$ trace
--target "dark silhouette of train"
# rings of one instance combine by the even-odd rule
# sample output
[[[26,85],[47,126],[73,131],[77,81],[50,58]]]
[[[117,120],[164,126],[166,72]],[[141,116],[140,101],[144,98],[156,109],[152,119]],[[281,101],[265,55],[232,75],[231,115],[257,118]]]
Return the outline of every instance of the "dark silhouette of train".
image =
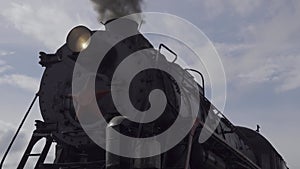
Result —
[[[145,158],[131,158],[123,157],[107,152],[95,144],[87,135],[82,128],[77,117],[86,115],[93,116],[93,112],[87,112],[76,115],[75,106],[72,100],[76,96],[72,96],[72,74],[79,52],[83,51],[89,44],[89,39],[96,31],[91,31],[83,26],[77,26],[69,34],[66,43],[53,54],[40,53],[40,63],[45,69],[38,94],[41,113],[44,121],[36,121],[36,127],[29,144],[17,168],[23,169],[30,156],[38,156],[38,160],[35,166],[36,169],[65,169],[69,168],[92,169],[98,168],[115,169],[210,169],[288,169],[287,165],[281,156],[267,140],[257,131],[243,127],[235,126],[215,108],[205,96],[204,85],[198,85],[200,94],[199,115],[193,128],[183,140],[170,150],[159,155]],[[110,82],[116,68],[127,56],[139,50],[150,49],[157,54],[148,53],[150,62],[154,64],[159,56],[159,62],[166,62],[173,69],[183,74],[187,81],[195,79],[190,73],[176,64],[168,61],[143,35],[138,32],[138,25],[133,21],[124,19],[121,23],[126,25],[127,30],[120,26],[107,23],[104,30],[99,31],[108,37],[115,36],[126,31],[137,31],[135,35],[124,39],[111,48],[100,65],[97,74],[102,75],[96,77],[95,90],[98,106],[103,110],[105,119],[110,125],[105,127],[111,127],[128,136],[142,138],[158,134],[170,127],[178,115],[179,99],[181,92],[170,75],[161,71],[153,69],[144,71],[135,77],[130,88],[131,92],[131,102],[138,110],[145,110],[149,107],[148,96],[153,89],[160,89],[165,92],[168,102],[163,114],[153,122],[144,124],[133,122],[120,115],[114,106],[110,90]],[[207,115],[212,109],[221,122],[206,142],[199,144],[198,139],[199,135],[204,126],[205,118],[211,118]],[[52,164],[44,162],[52,143],[56,143],[55,152],[55,159]],[[40,154],[32,154],[32,149],[41,138],[46,138],[45,146]],[[166,45],[161,44],[160,48],[164,47],[174,54]]]

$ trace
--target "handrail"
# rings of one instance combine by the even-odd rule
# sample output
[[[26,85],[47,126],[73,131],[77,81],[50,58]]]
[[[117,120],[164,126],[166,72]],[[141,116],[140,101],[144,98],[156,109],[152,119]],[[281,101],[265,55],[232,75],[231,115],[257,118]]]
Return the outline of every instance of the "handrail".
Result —
[[[202,81],[203,95],[204,97],[205,95],[205,86],[204,77],[202,73],[195,69],[192,69],[188,68],[184,70],[188,71],[192,71],[198,73],[201,77]]]
[[[174,63],[177,59],[178,58],[177,54],[165,45],[161,43],[159,46],[159,53],[161,53],[161,48],[164,47],[166,49],[175,56],[175,59],[171,62]]]

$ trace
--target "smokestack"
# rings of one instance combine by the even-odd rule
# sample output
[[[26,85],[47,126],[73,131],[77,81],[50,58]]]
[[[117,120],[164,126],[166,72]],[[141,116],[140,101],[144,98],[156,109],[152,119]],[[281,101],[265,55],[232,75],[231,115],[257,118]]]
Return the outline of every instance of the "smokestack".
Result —
[[[112,19],[119,18],[128,15],[142,12],[141,6],[142,2],[142,0],[91,0],[95,5],[95,10],[98,12],[100,21],[104,23]],[[138,17],[140,18],[134,18],[134,20],[138,23],[142,22],[141,21],[141,16]]]

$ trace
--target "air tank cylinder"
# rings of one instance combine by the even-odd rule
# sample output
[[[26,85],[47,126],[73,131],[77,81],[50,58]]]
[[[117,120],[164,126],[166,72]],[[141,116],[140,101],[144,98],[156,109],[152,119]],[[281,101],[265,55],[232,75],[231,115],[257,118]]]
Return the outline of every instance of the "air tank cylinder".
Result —
[[[121,152],[128,151],[137,153],[137,157],[141,152],[137,151],[136,147],[140,145],[128,145],[128,143],[124,143],[120,138],[120,134],[123,133],[135,132],[135,130],[132,126],[130,121],[123,116],[117,116],[112,119],[108,125],[106,129],[106,150],[112,150],[110,149],[118,150]],[[144,158],[134,158],[122,157],[107,151],[106,154],[106,169],[161,169],[161,156],[155,156]],[[155,149],[160,149],[160,144],[157,142],[153,142],[149,143],[142,144],[146,147],[150,149],[142,151],[152,151]]]

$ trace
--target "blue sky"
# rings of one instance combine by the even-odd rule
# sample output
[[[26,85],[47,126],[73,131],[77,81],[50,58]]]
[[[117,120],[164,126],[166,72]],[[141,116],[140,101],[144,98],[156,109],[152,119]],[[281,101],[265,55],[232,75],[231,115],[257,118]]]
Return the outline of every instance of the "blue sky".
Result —
[[[261,133],[269,139],[275,147],[284,157],[290,168],[300,168],[299,155],[299,148],[300,137],[298,130],[300,126],[299,120],[300,74],[300,21],[300,0],[272,0],[268,1],[254,0],[187,0],[183,1],[175,0],[145,0],[143,4],[143,11],[171,13],[186,19],[197,26],[207,35],[217,48],[223,63],[227,80],[227,101],[224,113],[234,124],[255,128],[256,124],[261,125]],[[83,24],[92,29],[96,29],[100,27],[97,21],[97,14],[89,1],[69,0],[52,1],[16,0],[0,1],[0,108],[1,112],[0,125],[0,155],[6,147],[12,134],[22,117],[25,110],[38,87],[43,70],[38,63],[38,52],[43,51],[52,53],[64,43],[67,34],[71,28],[79,24]],[[15,160],[23,150],[24,145],[33,128],[34,119],[40,118],[38,106],[35,106],[31,115],[27,122],[8,162],[13,165]]]

